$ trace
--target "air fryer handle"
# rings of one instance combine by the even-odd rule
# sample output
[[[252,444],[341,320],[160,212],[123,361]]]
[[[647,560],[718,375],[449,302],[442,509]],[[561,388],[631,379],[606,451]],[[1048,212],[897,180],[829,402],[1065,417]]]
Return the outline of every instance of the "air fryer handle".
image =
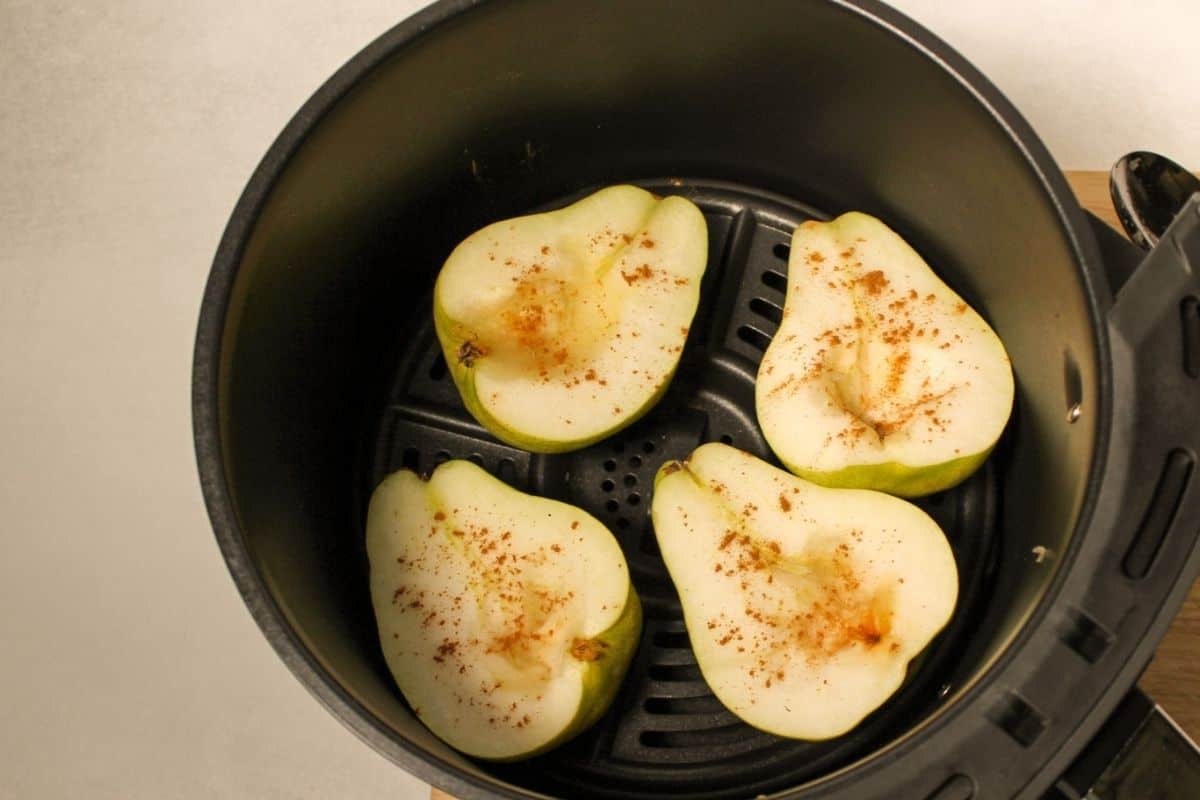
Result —
[[[1112,560],[1102,571],[1134,593],[1141,582],[1166,582],[1175,587],[1157,615],[1156,632],[1144,631],[1149,648],[1177,611],[1196,571],[1197,532],[1189,522],[1200,516],[1200,364],[1200,196],[1189,199],[1153,249],[1138,263],[1105,264],[1116,296],[1107,316],[1113,371],[1108,467],[1096,508],[1112,536],[1107,552]],[[1056,785],[1062,797],[1101,800],[1156,798],[1171,800],[1200,797],[1200,751],[1148,697],[1134,688]],[[1122,590],[1097,595],[1096,602],[1102,604]]]

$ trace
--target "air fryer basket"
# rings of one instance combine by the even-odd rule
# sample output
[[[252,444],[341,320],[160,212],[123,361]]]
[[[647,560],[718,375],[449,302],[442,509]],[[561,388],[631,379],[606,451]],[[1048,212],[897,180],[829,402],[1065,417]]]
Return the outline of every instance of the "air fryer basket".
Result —
[[[364,739],[409,770],[464,797],[741,797],[776,791],[814,797],[1038,797],[1064,770],[1132,685],[1194,574],[1197,500],[1191,482],[1198,435],[1187,424],[1199,391],[1185,368],[1199,326],[1180,325],[1180,304],[1198,290],[1185,261],[1200,245],[1195,224],[1136,268],[1136,254],[1094,234],[1037,138],[992,87],[949,49],[904,18],[873,2],[625,2],[568,4],[537,0],[483,3],[444,1],[388,33],[341,70],[293,120],[262,163],[234,213],[214,263],[197,340],[194,391],[197,450],[205,495],[221,547],[247,603],[274,646],[315,695]],[[716,702],[695,667],[675,594],[656,551],[647,513],[654,470],[705,441],[721,440],[771,459],[753,416],[753,373],[781,313],[789,232],[799,222],[853,208],[879,215],[902,234],[995,326],[1013,358],[1019,393],[1010,429],[988,465],[960,487],[922,502],[951,539],[963,586],[956,615],[892,700],[849,735],[822,744],[780,740],[742,725]],[[362,530],[367,495],[384,474],[403,465],[425,471],[451,457],[470,458],[517,487],[580,505],[607,523],[624,547],[647,617],[639,653],[613,710],[585,736],[530,763],[498,767],[475,762],[447,749],[414,719],[386,672],[370,609]],[[493,440],[464,411],[438,353],[430,317],[432,279],[454,243],[488,221],[563,204],[601,185],[626,181],[694,199],[710,222],[710,261],[683,363],[664,401],[635,426],[578,453],[541,457]]]

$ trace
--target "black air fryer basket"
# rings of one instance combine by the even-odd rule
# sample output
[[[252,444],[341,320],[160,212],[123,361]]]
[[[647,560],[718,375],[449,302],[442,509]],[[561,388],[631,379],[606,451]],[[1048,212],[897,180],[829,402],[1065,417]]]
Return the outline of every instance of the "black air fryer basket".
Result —
[[[1150,707],[1132,688],[1200,568],[1197,552],[1200,377],[1200,204],[1194,201],[1148,258],[1080,209],[1059,171],[1026,123],[984,78],[926,30],[871,0],[811,2],[444,0],[382,36],[334,76],[289,124],[251,179],[220,244],[204,300],[195,357],[194,410],[199,466],[214,529],[238,586],[267,637],[304,684],[358,735],[407,770],[462,797],[736,798],[767,794],[811,798],[1070,797],[1087,790]],[[774,462],[754,419],[754,374],[782,313],[790,233],[799,222],[852,209],[874,213],[902,234],[996,329],[1012,358],[1018,389],[1014,419],[992,458],[962,486],[920,501],[950,537],[962,584],[956,615],[896,696],[848,735],[822,743],[791,742],[751,729],[723,709],[702,680],[648,518],[657,466],[708,441],[724,441]],[[425,472],[449,458],[468,458],[520,489],[579,505],[606,523],[621,542],[645,608],[643,639],[615,706],[595,727],[569,744],[530,762],[500,766],[470,760],[437,741],[410,713],[383,663],[370,604],[363,536],[366,499],[384,475],[404,465]],[[491,221],[562,204],[620,181],[690,198],[708,217],[710,258],[699,309],[677,376],[659,406],[632,427],[575,454],[537,455],[495,441],[465,412],[441,358],[431,319],[433,277],[456,242]]]

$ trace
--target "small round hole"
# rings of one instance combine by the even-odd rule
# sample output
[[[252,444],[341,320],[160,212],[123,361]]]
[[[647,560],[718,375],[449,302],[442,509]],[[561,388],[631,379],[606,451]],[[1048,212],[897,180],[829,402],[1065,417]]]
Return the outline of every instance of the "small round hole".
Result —
[[[503,481],[511,485],[515,485],[517,481],[517,470],[515,462],[510,458],[507,457],[500,460],[497,470],[498,477]]]
[[[731,445],[733,440],[731,436],[727,434],[720,436],[720,442],[727,445]]]
[[[607,479],[602,482],[601,487],[603,491],[607,492],[611,492],[615,487],[615,483],[611,479]]]
[[[628,519],[624,517],[620,517],[617,521],[617,527],[621,529],[628,529],[631,523]]]
[[[605,506],[606,510],[610,512],[614,512],[618,510],[619,506],[618,500],[611,499],[606,502]]]
[[[484,465],[484,461],[483,456],[477,453],[474,453],[469,456],[467,460],[481,467]]]
[[[635,455],[630,458],[629,463],[631,467],[636,468],[640,467],[642,462],[641,458]]]
[[[637,483],[637,476],[631,473],[626,475],[623,480],[625,487],[634,487]]]
[[[451,454],[445,450],[441,450],[436,453],[434,459],[435,465],[439,465],[451,459]]]
[[[628,496],[627,501],[630,506],[636,506],[640,503],[641,499],[640,494],[634,492]]]
[[[642,448],[644,453],[649,454],[655,452],[655,446],[653,442],[648,441],[644,443]]]
[[[615,460],[609,459],[604,462],[603,467],[605,471],[611,472],[615,470],[617,465]]]

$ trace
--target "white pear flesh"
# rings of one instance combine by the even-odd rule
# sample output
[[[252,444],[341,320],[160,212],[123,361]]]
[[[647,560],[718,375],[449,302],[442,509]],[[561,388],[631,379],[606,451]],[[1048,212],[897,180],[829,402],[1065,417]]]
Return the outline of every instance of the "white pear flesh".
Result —
[[[427,481],[406,469],[390,475],[377,487],[369,503],[366,540],[372,597],[384,658],[400,690],[421,722],[454,748],[485,760],[514,760],[542,753],[579,733],[597,720],[611,703],[637,645],[641,624],[640,603],[632,588],[626,561],[614,537],[598,520],[574,506],[518,492],[468,461],[442,463]]]
[[[659,198],[642,188],[624,185],[606,188],[562,209],[494,223],[468,237],[448,256],[435,285],[434,314],[437,333],[451,374],[469,412],[500,440],[534,452],[563,452],[589,445],[632,423],[651,408],[665,390],[677,366],[699,302],[700,285],[707,261],[707,224],[698,207],[680,196]]]
[[[754,727],[783,737],[817,740],[838,736],[852,729],[900,688],[910,663],[948,622],[957,601],[958,581],[955,562],[945,536],[934,521],[910,502],[875,491],[821,488],[725,444],[707,444],[696,450],[686,462],[669,462],[659,471],[652,503],[653,524],[662,555],[681,600],[687,631],[703,676],[719,700],[736,715]]]
[[[780,460],[796,474],[823,485],[875,489],[911,498],[957,485],[981,465],[1003,432],[1013,406],[1014,382],[1009,356],[992,328],[932,271],[923,259],[901,237],[876,218],[855,211],[827,223],[805,222],[794,231],[789,258],[787,292],[782,322],[760,364],[756,384],[756,413],[766,439]]]

